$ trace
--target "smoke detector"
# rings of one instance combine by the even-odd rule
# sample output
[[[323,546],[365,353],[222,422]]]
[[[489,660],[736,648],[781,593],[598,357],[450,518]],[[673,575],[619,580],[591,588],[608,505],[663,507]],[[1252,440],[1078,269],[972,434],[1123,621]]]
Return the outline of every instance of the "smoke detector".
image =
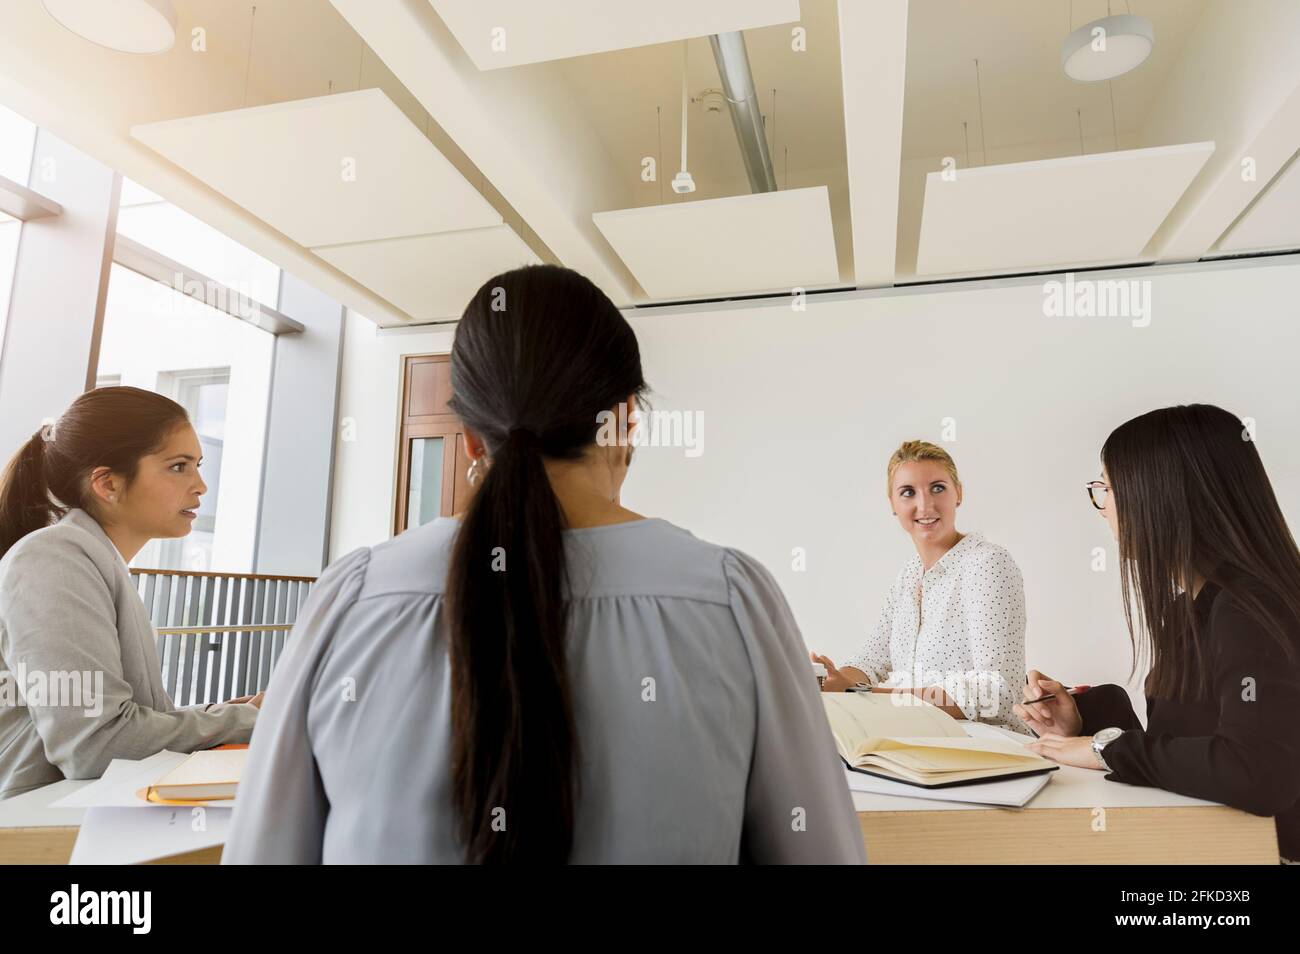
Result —
[[[714,114],[720,114],[724,112],[726,108],[726,98],[722,91],[717,89],[706,89],[701,94],[699,100],[705,113]]]

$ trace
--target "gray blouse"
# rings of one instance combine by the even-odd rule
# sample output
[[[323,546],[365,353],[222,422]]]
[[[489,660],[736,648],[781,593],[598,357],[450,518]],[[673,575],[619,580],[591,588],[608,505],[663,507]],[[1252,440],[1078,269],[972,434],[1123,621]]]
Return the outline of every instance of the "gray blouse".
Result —
[[[228,742],[247,743],[259,711],[253,705],[220,703],[177,709],[163,686],[155,631],[119,551],[94,518],[81,509],[72,509],[57,523],[21,538],[0,561],[0,798],[63,779],[99,777],[112,759],[143,759],[164,749],[186,752]]]
[[[740,552],[706,543],[662,519],[565,531],[571,582],[568,655],[581,753],[572,862],[865,862],[862,836],[801,637],[778,585],[761,564]],[[223,863],[455,863],[464,857],[455,832],[450,783],[449,668],[442,625],[443,590],[457,519],[441,518],[375,547],[359,549],[332,564],[316,584],[272,678],[237,798]]]

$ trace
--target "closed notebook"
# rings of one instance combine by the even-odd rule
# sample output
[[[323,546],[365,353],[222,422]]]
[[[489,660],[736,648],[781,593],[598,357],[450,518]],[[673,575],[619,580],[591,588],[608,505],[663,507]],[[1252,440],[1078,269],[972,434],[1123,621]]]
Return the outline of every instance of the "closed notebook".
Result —
[[[233,799],[248,753],[246,748],[236,749],[218,749],[195,752],[164,775],[147,789],[149,800],[218,800]]]
[[[953,786],[1055,771],[1058,765],[1031,752],[1013,739],[970,738],[956,720],[940,709],[913,697],[899,694],[850,692],[821,694],[838,752],[851,770],[926,788]]]

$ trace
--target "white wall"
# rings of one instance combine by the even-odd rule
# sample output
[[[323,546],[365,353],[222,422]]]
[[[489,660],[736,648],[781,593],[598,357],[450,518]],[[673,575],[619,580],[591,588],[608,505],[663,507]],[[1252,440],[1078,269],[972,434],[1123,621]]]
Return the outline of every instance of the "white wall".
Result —
[[[1042,283],[1005,281],[888,292],[835,301],[811,299],[805,313],[793,313],[785,302],[686,311],[631,313],[657,408],[699,411],[705,420],[703,455],[689,459],[682,449],[640,448],[623,498],[628,507],[689,527],[699,537],[741,548],[767,563],[785,589],[809,645],[840,659],[857,647],[911,545],[886,506],[884,469],[889,454],[903,438],[940,439],[943,418],[954,418],[957,439],[946,444],[960,467],[966,494],[959,527],[982,532],[1011,550],[1025,574],[1029,664],[1072,682],[1124,681],[1130,664],[1113,542],[1083,488],[1099,472],[1099,449],[1109,431],[1135,414],[1173,403],[1211,402],[1255,419],[1260,450],[1293,528],[1300,528],[1300,389],[1294,384],[1300,345],[1297,298],[1300,264],[1294,259],[1187,270],[1129,269],[1109,276],[1151,280],[1152,322],[1142,329],[1127,319],[1046,318]],[[355,440],[338,445],[332,554],[387,538],[391,522],[400,354],[447,350],[449,334],[376,335],[354,316],[347,331],[341,416],[354,418]],[[806,572],[790,569],[795,546],[807,552]],[[1107,570],[1091,571],[1095,547],[1105,548]]]
[[[341,362],[344,309],[340,304],[288,271],[282,273],[278,309],[303,325],[303,332],[276,337],[263,464],[255,567],[257,573],[283,575],[317,575],[328,560],[328,524],[333,502],[331,489],[337,420],[336,413]]]
[[[451,351],[452,331],[415,330],[380,333],[374,324],[349,309],[346,317],[338,414],[340,431],[335,447],[333,499],[329,551],[331,561],[361,546],[372,545],[390,537],[393,522],[400,407],[402,356],[409,354],[445,353]]]

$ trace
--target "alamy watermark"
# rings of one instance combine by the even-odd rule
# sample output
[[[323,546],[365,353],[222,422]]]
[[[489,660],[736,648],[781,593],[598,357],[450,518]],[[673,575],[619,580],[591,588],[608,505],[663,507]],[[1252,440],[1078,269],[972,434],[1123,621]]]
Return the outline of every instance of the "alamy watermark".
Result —
[[[999,671],[943,671],[918,669],[913,672],[899,670],[891,671],[881,687],[915,687],[912,692],[924,695],[925,689],[920,687],[941,687],[948,696],[955,700],[964,700],[973,705],[981,718],[992,719],[1000,713],[1004,682]],[[909,706],[920,705],[925,700],[913,694],[897,692],[892,695],[891,701],[897,706]]]
[[[1133,327],[1145,328],[1151,323],[1151,280],[1125,279],[1075,279],[1074,273],[1067,273],[1064,281],[1052,280],[1043,284],[1043,313],[1046,317],[1087,318],[1130,318]]]
[[[156,313],[170,315],[191,311],[198,316],[206,315],[206,308],[218,310],[255,324],[262,320],[264,307],[255,295],[251,283],[241,281],[231,286],[209,279],[203,280],[175,271],[171,285],[160,283],[156,285],[153,305]],[[180,299],[173,293],[179,293]]]
[[[704,417],[701,411],[672,411],[654,410],[647,412],[634,410],[629,417],[626,404],[621,404],[616,412],[605,410],[597,414],[598,431],[595,442],[600,446],[667,447],[681,447],[685,449],[685,456],[689,458],[702,456],[704,448]],[[630,423],[636,425],[629,434]]]
[[[67,891],[55,891],[50,897],[51,908],[49,917],[51,925],[116,925],[129,926],[135,935],[148,934],[151,930],[151,890],[131,890],[109,891],[82,890],[78,883],[72,883]]]
[[[82,708],[86,717],[95,718],[103,713],[103,671],[58,671],[28,670],[25,664],[20,662],[11,670],[0,670],[0,706],[20,706]]]

